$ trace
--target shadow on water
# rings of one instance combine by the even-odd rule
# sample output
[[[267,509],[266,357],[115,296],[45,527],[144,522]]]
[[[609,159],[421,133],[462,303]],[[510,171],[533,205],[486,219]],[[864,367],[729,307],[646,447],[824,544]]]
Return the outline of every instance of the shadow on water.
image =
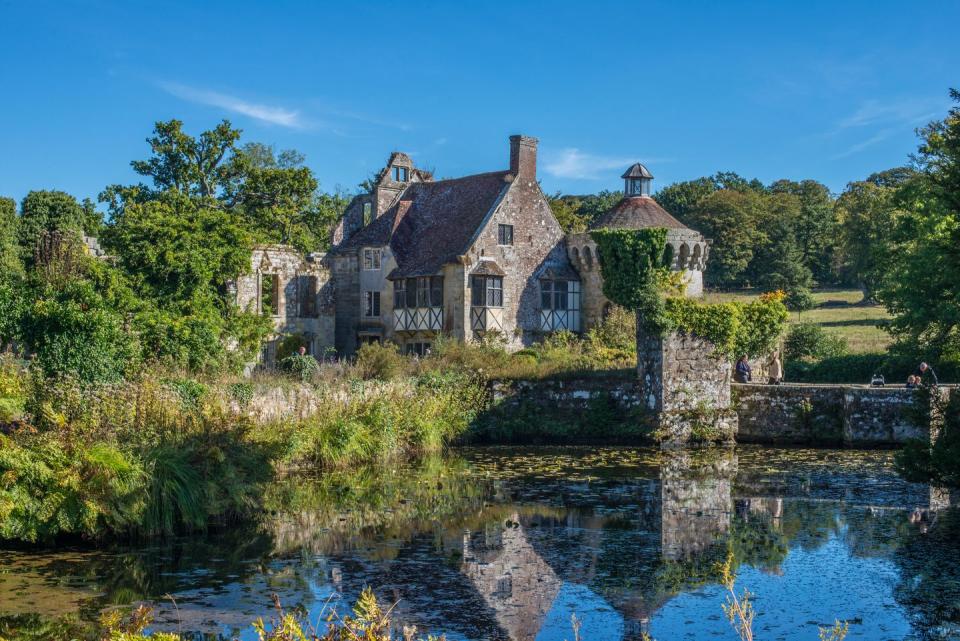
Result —
[[[0,635],[71,612],[90,620],[103,608],[149,602],[157,608],[158,628],[190,630],[200,637],[252,638],[247,624],[270,610],[272,592],[286,605],[301,605],[316,618],[331,598],[348,604],[369,584],[384,600],[398,601],[394,622],[460,639],[558,640],[570,637],[570,613],[582,618],[584,639],[635,639],[648,632],[660,639],[736,638],[722,616],[716,564],[732,553],[742,584],[756,594],[758,638],[816,639],[817,625],[848,618],[851,639],[946,639],[960,636],[960,517],[942,493],[897,479],[889,452],[740,448],[736,451],[669,453],[633,448],[467,448],[448,458],[429,458],[410,465],[281,479],[269,489],[263,521],[248,527],[150,546],[27,552],[0,549]]]

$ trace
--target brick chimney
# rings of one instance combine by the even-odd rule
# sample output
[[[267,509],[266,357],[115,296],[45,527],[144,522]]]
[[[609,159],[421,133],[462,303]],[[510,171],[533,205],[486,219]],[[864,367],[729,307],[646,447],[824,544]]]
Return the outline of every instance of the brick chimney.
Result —
[[[536,177],[537,151],[538,139],[533,137],[518,135],[512,135],[510,139],[510,171],[515,177],[535,181]]]

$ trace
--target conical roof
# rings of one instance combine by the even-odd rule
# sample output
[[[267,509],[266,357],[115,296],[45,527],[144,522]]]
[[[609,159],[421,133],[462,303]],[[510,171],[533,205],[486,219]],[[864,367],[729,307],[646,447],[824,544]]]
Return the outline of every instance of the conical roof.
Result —
[[[652,198],[648,196],[633,196],[624,198],[609,211],[604,214],[594,223],[593,228],[620,229],[639,229],[659,227],[670,229],[689,229],[665,210]]]

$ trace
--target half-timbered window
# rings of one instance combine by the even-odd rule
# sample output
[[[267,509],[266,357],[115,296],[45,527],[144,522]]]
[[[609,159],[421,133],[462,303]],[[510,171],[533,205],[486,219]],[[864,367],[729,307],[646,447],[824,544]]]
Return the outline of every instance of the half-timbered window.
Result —
[[[559,280],[545,279],[540,281],[541,293],[541,331],[555,331],[559,330],[580,331],[580,282],[575,280]]]

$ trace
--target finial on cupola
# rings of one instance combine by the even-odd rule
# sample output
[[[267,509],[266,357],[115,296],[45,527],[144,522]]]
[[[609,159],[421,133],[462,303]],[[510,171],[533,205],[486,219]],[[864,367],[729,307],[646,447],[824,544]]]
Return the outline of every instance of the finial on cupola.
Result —
[[[646,196],[650,196],[650,188],[653,176],[645,166],[638,162],[632,165],[622,176],[625,181],[624,191],[625,197]]]

